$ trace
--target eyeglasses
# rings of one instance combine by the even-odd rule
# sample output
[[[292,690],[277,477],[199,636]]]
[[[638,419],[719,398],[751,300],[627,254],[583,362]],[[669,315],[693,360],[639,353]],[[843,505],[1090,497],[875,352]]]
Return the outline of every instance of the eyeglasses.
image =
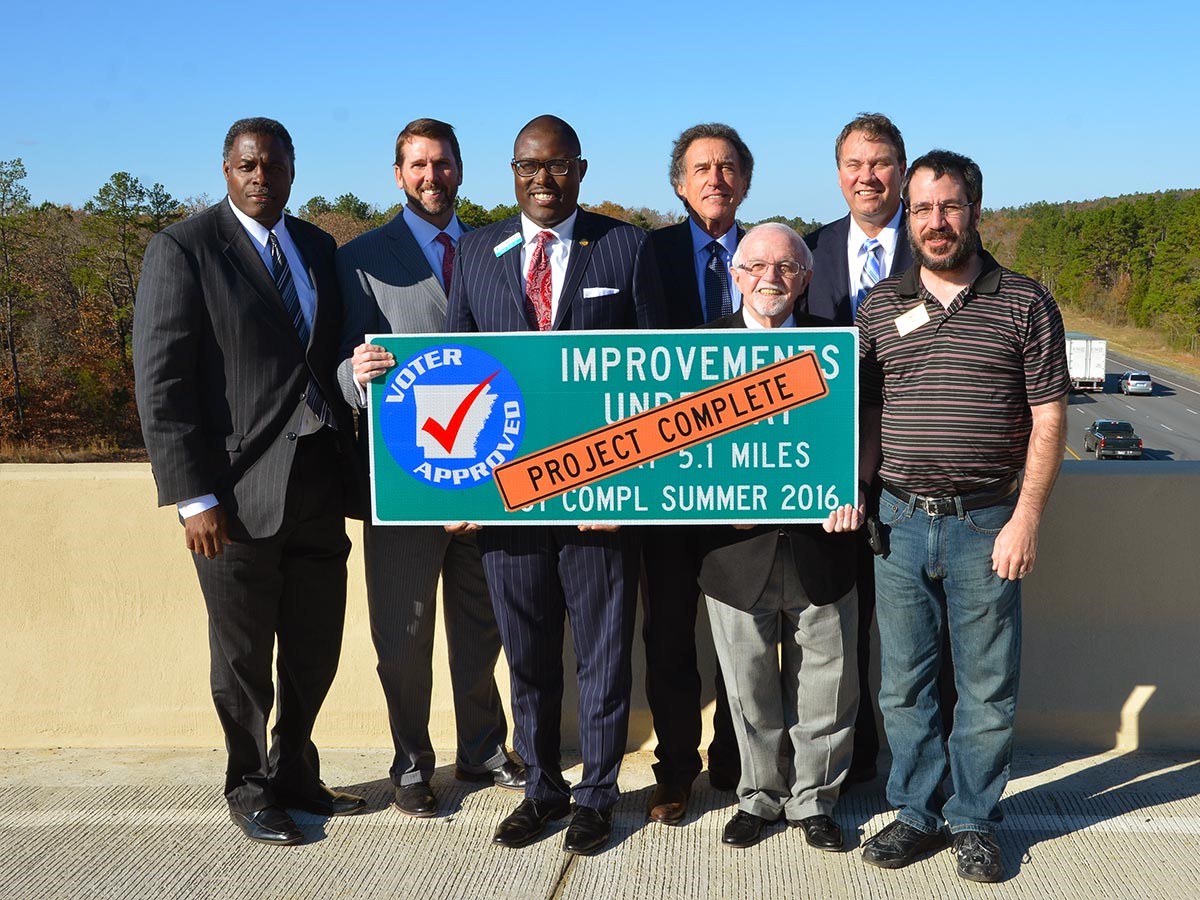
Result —
[[[919,221],[926,221],[930,216],[934,208],[939,209],[942,216],[947,219],[956,220],[965,216],[974,203],[970,202],[964,203],[943,202],[934,204],[920,204],[909,207],[908,212],[911,217]]]
[[[807,271],[806,267],[793,260],[783,260],[776,263],[770,263],[763,261],[752,261],[745,263],[739,263],[736,267],[756,277],[762,276],[770,269],[777,269],[783,277],[790,278],[797,276],[801,271]]]
[[[572,162],[578,161],[581,157],[577,156],[570,158],[561,158],[545,160],[525,159],[511,159],[511,165],[520,177],[534,177],[541,168],[545,168],[548,173],[553,176],[563,176],[569,173]]]

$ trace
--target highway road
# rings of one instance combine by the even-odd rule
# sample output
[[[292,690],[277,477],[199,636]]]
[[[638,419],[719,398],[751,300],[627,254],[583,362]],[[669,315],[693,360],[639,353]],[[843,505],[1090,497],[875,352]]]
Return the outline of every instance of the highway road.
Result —
[[[1068,422],[1067,459],[1094,458],[1091,453],[1085,454],[1083,447],[1083,432],[1095,419],[1116,419],[1130,422],[1144,443],[1142,462],[1170,460],[1200,460],[1200,381],[1114,352],[1110,349],[1107,354],[1106,379],[1103,393],[1071,394]],[[1153,394],[1124,396],[1120,391],[1118,381],[1121,373],[1132,370],[1149,372],[1155,381]],[[1114,461],[1113,464],[1137,464],[1134,460]]]

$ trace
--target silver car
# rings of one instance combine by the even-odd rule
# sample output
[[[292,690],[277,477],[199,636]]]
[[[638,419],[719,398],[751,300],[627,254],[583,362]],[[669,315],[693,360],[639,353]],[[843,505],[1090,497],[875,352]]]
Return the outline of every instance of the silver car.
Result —
[[[1153,391],[1153,380],[1147,372],[1127,371],[1120,376],[1119,386],[1122,393],[1127,395],[1134,394],[1141,394],[1150,395]]]

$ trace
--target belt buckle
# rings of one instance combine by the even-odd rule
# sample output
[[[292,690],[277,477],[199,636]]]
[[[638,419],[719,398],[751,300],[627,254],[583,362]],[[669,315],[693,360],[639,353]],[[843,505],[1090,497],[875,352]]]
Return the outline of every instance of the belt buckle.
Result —
[[[948,515],[955,512],[954,498],[921,497],[917,505],[930,516],[941,516]]]

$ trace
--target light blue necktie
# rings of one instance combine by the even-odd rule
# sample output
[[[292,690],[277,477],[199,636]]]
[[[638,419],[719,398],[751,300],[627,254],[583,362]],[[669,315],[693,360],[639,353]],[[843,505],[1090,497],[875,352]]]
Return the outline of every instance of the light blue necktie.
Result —
[[[874,238],[868,238],[861,247],[862,251],[866,253],[866,257],[856,292],[852,299],[852,319],[856,319],[858,307],[869,292],[883,276],[883,248],[880,242]]]

